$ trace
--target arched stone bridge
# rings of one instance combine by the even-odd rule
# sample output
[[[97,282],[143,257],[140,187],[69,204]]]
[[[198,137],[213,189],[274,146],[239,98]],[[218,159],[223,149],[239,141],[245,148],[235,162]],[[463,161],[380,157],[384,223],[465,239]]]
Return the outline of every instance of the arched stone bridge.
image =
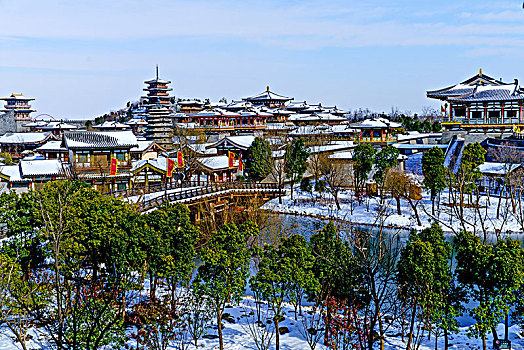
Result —
[[[165,203],[182,203],[188,206],[195,221],[199,221],[206,215],[205,211],[210,211],[215,214],[233,205],[241,208],[243,203],[256,199],[264,202],[278,196],[279,190],[276,184],[257,183],[245,182],[236,182],[214,183],[204,184],[193,181],[185,181],[181,183],[174,182],[165,184],[142,187],[131,188],[126,190],[106,193],[106,195],[112,195],[130,203],[135,204],[140,212],[147,212],[155,209]]]

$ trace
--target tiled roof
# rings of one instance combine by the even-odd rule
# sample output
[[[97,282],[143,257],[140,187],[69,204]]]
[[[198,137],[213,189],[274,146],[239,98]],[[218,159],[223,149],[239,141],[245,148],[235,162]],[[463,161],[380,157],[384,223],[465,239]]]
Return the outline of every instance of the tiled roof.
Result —
[[[509,85],[495,86],[477,86],[472,92],[462,96],[452,97],[449,98],[450,101],[463,102],[472,102],[495,101],[501,101],[524,100],[524,94],[516,84],[507,84]]]
[[[117,148],[138,147],[138,143],[135,135],[131,131],[109,132],[74,131],[76,132],[64,132],[64,141],[68,149],[69,148]]]

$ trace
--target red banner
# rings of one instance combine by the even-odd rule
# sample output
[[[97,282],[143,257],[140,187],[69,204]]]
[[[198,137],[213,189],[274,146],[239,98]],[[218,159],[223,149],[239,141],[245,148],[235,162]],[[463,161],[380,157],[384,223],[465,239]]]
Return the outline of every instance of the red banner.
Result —
[[[234,168],[234,153],[233,153],[229,151],[228,152],[228,164],[229,168]]]
[[[113,176],[117,174],[117,171],[118,163],[117,159],[112,157],[111,159],[110,166],[110,176]]]
[[[239,162],[238,169],[240,172],[243,172],[244,168],[244,165],[241,158],[239,158]]]
[[[175,163],[173,159],[169,158],[167,160],[167,172],[166,176],[168,177],[172,177],[173,170],[175,167]]]
[[[177,167],[179,168],[183,168],[185,164],[184,161],[184,156],[182,152],[181,151],[177,151]]]

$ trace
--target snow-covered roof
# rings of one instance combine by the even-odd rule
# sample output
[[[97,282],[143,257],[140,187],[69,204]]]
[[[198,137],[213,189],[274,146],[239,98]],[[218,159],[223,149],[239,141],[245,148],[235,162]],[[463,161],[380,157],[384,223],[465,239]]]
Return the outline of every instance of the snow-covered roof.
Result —
[[[310,125],[300,126],[288,133],[291,135],[318,135],[323,134],[327,135],[333,133],[332,128],[332,127],[326,124],[323,124],[319,125]]]
[[[314,113],[310,114],[297,114],[291,115],[288,119],[289,121],[298,122],[312,121],[327,122],[340,122],[347,121],[347,119],[343,117],[335,115],[328,113]]]
[[[94,128],[103,129],[129,129],[129,125],[117,122],[118,121],[104,121],[103,123],[91,126]]]
[[[148,125],[148,122],[143,119],[132,119],[126,122],[125,123],[125,124],[130,125]]]
[[[34,98],[26,97],[21,93],[13,93],[8,97],[6,97],[0,98],[0,100],[16,100],[27,101],[34,100]]]
[[[138,141],[137,139],[138,148],[133,148],[132,152],[142,152],[144,151],[154,143],[154,141],[148,140],[144,140]]]
[[[356,144],[352,141],[335,141],[326,145],[316,146],[310,146],[310,151],[312,154],[319,153],[339,151],[345,150],[352,149],[356,147]]]
[[[51,140],[41,146],[35,149],[38,151],[64,151],[67,149],[62,147],[61,148],[62,142],[63,141]]]
[[[198,162],[203,166],[209,169],[214,171],[217,170],[221,170],[228,169],[229,167],[229,159],[227,155],[223,155],[221,156],[217,156],[198,158]]]
[[[289,97],[288,97],[271,92],[268,87],[266,91],[263,92],[256,95],[244,98],[243,99],[243,100],[248,101],[253,101],[257,102],[264,101],[280,101],[284,102],[289,101],[294,99]]]
[[[216,142],[214,145],[208,146],[210,148],[217,148],[222,145],[229,143],[240,148],[245,149],[249,148],[253,142],[255,138],[255,136],[228,136]]]
[[[199,144],[189,144],[186,146],[196,153],[202,155],[216,155],[217,153],[217,149],[213,147],[208,147],[214,145],[214,143],[203,143]]]
[[[0,137],[0,144],[12,144],[33,143],[40,143],[46,140],[52,136],[51,132],[24,132],[22,133],[7,133],[1,136]]]
[[[349,124],[339,124],[337,125],[333,125],[332,128],[333,133],[352,133],[356,132],[356,129],[352,128]]]
[[[176,103],[179,105],[197,105],[201,106],[205,104],[204,103],[200,101],[196,100],[187,100],[183,101],[180,101]]]
[[[400,128],[403,126],[399,123],[397,123],[384,118],[374,118],[372,119],[366,119],[363,121],[351,124],[351,127],[358,128]]]
[[[23,157],[23,160],[27,161],[32,160],[43,160],[46,158],[43,155],[37,152],[33,152]]]
[[[138,142],[136,137],[132,131],[102,131],[98,132],[86,131],[76,131],[72,132],[64,132],[64,141],[67,148],[122,148],[138,147]]]
[[[48,122],[40,120],[36,121],[32,121],[28,123],[24,124],[23,123],[23,127],[28,127],[28,128],[32,127],[39,128],[47,125],[48,123]]]
[[[509,172],[511,172],[522,166],[519,164],[514,164],[494,162],[486,162],[478,166],[480,172],[484,174],[502,175],[506,175]]]
[[[294,110],[302,110],[308,108],[309,106],[306,101],[300,102],[295,102],[291,101],[287,106],[287,109]]]
[[[52,176],[61,175],[64,173],[64,169],[60,160],[59,159],[41,160],[24,160],[26,159],[20,161],[20,170],[23,177],[34,176]]]
[[[20,168],[18,164],[14,165],[4,165],[0,166],[0,173],[8,177],[10,182],[18,182],[22,181],[21,173],[20,172]]]
[[[52,121],[47,123],[47,124],[40,127],[43,130],[68,130],[77,129],[78,127],[74,125],[58,121]]]
[[[159,170],[163,171],[167,171],[167,158],[165,157],[159,157],[155,159],[140,160],[133,162],[131,171],[133,172],[136,171],[142,167],[146,165],[149,165]]]

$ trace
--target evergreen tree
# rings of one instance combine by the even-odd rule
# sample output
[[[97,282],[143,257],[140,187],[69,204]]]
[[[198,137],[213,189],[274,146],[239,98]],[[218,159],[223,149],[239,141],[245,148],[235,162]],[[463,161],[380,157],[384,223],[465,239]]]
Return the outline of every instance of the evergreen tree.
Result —
[[[434,147],[422,155],[422,172],[424,176],[424,185],[429,189],[431,193],[432,207],[432,213],[434,216],[434,202],[437,195],[444,189],[445,185],[444,153],[439,147]]]
[[[374,156],[374,163],[376,167],[376,171],[374,177],[375,181],[379,184],[383,183],[387,170],[397,165],[398,161],[398,157],[400,153],[398,149],[392,146],[388,145],[380,149],[380,151]]]
[[[414,325],[416,317],[428,323],[435,322],[441,319],[445,309],[445,296],[449,291],[451,276],[451,272],[448,261],[451,256],[451,245],[446,242],[441,228],[436,223],[429,228],[425,229],[420,233],[412,232],[408,242],[402,250],[400,259],[397,265],[398,271],[399,295],[411,308],[410,334],[408,340],[407,349],[410,349],[414,334]]]
[[[273,164],[272,152],[268,141],[260,137],[256,137],[251,145],[248,150],[249,156],[248,155],[247,165],[250,178],[251,177],[258,181],[263,179],[269,175],[271,171]]]
[[[258,236],[258,228],[252,223],[248,222],[238,227],[233,223],[224,225],[220,231],[214,233],[206,246],[202,249],[201,253],[202,265],[199,266],[196,278],[194,281],[195,290],[202,296],[208,296],[211,303],[213,304],[214,312],[217,322],[220,350],[224,349],[222,329],[222,317],[227,303],[238,303],[242,297],[245,289],[246,282],[249,275],[249,261],[250,253],[247,247],[247,242],[253,237]]]
[[[367,143],[361,143],[357,145],[354,151],[353,158],[354,163],[353,166],[354,177],[356,184],[356,189],[358,193],[362,193],[365,182],[368,180],[368,176],[373,166],[374,158],[376,151],[373,146]]]
[[[524,272],[522,267],[524,263],[524,255],[519,241],[511,239],[500,240],[494,245],[482,243],[479,237],[468,232],[461,232],[455,241],[457,253],[457,269],[458,281],[467,290],[469,296],[479,304],[470,311],[471,316],[477,321],[470,332],[475,336],[483,339],[483,348],[486,349],[486,335],[491,329],[494,339],[499,339],[496,330],[496,326],[504,317],[508,323],[508,312],[515,301],[516,293],[524,284]]]
[[[313,259],[307,247],[307,243],[302,235],[294,235],[287,239],[284,239],[280,245],[276,248],[271,245],[265,245],[262,254],[262,258],[258,265],[258,272],[250,281],[251,289],[269,303],[267,304],[274,312],[274,321],[276,332],[276,344],[275,348],[279,349],[280,345],[279,322],[284,316],[282,310],[283,304],[286,299],[291,299],[295,305],[301,302],[303,290],[314,285],[313,276],[310,269],[313,263]]]
[[[303,175],[307,169],[307,160],[310,153],[309,149],[305,145],[303,138],[293,139],[292,143],[287,146],[284,158],[285,158],[285,170],[286,176],[290,179],[291,185],[291,199],[293,199],[293,193],[294,185],[301,180]]]

